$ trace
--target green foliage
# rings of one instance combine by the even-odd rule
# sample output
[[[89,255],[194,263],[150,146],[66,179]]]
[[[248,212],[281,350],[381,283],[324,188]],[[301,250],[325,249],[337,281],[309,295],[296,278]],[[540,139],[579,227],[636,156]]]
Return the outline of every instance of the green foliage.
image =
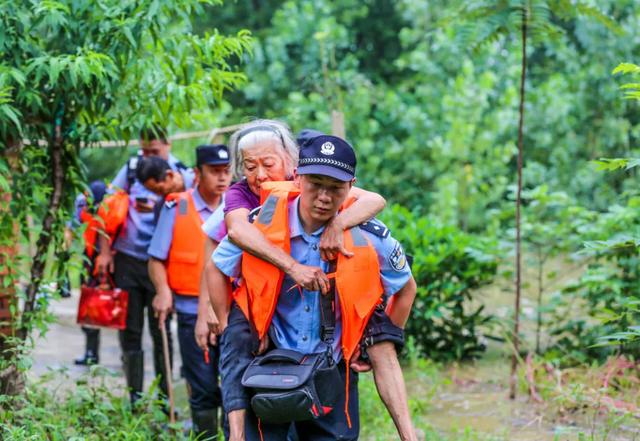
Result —
[[[589,317],[599,319],[601,326],[596,326],[587,319],[573,319],[555,332],[561,335],[561,348],[573,354],[579,352],[578,345],[587,346],[586,354],[602,357],[610,352],[612,346],[619,346],[618,350],[624,353],[630,353],[636,357],[640,354],[640,329],[636,325],[640,316],[640,296],[637,291],[640,281],[640,224],[637,218],[640,201],[637,188],[623,196],[627,199],[626,207],[613,206],[607,215],[603,226],[594,232],[604,236],[599,240],[592,239],[584,244],[587,251],[595,255],[596,259],[577,283],[565,288],[566,293],[577,292],[587,305]],[[597,167],[602,170],[612,171],[624,168],[627,172],[640,164],[640,158],[606,158],[596,162]],[[620,63],[612,73],[640,75],[640,67],[630,63]],[[625,91],[625,97],[640,101],[637,83],[629,83],[620,87]]]
[[[640,100],[640,83],[627,83],[623,85],[622,84],[621,89],[624,90],[624,94],[625,98],[630,99]],[[624,74],[633,74],[640,75],[640,66],[634,64],[628,63],[622,63],[614,69],[613,74],[621,73]]]
[[[35,245],[36,253],[30,256],[30,246],[22,247],[23,253],[10,261],[11,272],[2,282],[11,284],[20,279],[29,281],[25,289],[17,289],[25,311],[15,311],[19,339],[0,340],[0,354],[10,342],[11,350],[28,348],[29,340],[25,338],[33,327],[45,329],[49,319],[46,306],[50,296],[39,293],[42,286],[54,286],[67,271],[62,232],[72,214],[73,201],[77,194],[86,189],[82,166],[79,161],[79,148],[99,140],[136,138],[139,129],[152,123],[182,127],[193,126],[192,117],[201,115],[202,109],[216,107],[225,93],[243,83],[246,78],[234,65],[250,47],[251,39],[247,30],[228,37],[213,29],[202,35],[192,33],[191,17],[203,11],[203,4],[219,5],[217,0],[181,0],[168,2],[156,0],[102,1],[51,0],[42,2],[36,0],[16,2],[0,1],[0,167],[11,172],[3,186],[13,189],[9,207],[0,209],[0,244],[13,246],[17,243]],[[3,357],[0,369],[15,362],[15,357]],[[15,237],[14,222],[20,225],[20,236]],[[55,266],[46,260],[55,254]]]
[[[418,286],[418,293],[406,331],[423,355],[431,359],[445,361],[475,358],[485,350],[482,334],[491,317],[484,312],[484,305],[471,307],[470,303],[476,290],[492,281],[497,270],[497,258],[491,253],[495,251],[495,244],[466,234],[451,226],[443,225],[431,217],[420,217],[399,206],[388,207],[382,217],[396,238],[404,245],[406,253],[413,256],[412,270]]]
[[[113,392],[114,375],[99,367],[94,367],[89,374],[79,379],[70,391],[59,387],[63,381],[69,381],[68,377],[56,372],[46,375],[37,382],[30,384],[23,395],[14,397],[6,396],[0,397],[0,438],[7,441],[19,441],[49,439],[53,440],[72,439],[95,440],[108,439],[126,441],[154,439],[161,440],[178,440],[191,439],[183,434],[181,424],[171,427],[167,417],[162,408],[163,403],[149,398],[154,393],[155,385],[136,405],[137,410],[132,413],[128,398]]]
[[[255,2],[242,0],[226,6],[222,16],[199,17],[201,27],[224,25],[227,30],[239,29],[248,18],[256,37],[252,58],[247,60],[248,84],[229,98],[234,108],[228,119],[234,123],[256,115],[285,119],[296,131],[306,126],[331,131],[331,109],[341,110],[345,113],[346,132],[359,154],[359,184],[384,195],[389,200],[473,232],[483,232],[492,219],[490,213],[509,203],[509,184],[514,181],[520,51],[502,32],[474,50],[462,42],[461,29],[468,27],[475,42],[492,32],[478,29],[480,20],[474,21],[470,10],[484,5],[497,14],[496,2],[457,2],[406,0],[383,6],[377,1],[288,1],[259,4],[255,16],[247,13]],[[533,10],[540,32],[554,32],[537,42],[529,58],[530,72],[527,85],[525,190],[546,184],[551,192],[562,191],[585,208],[603,210],[625,184],[625,176],[595,174],[589,161],[601,157],[622,157],[637,146],[640,120],[627,101],[621,101],[615,84],[601,80],[621,59],[632,57],[637,45],[629,37],[637,29],[638,13],[633,1],[600,1],[596,7],[587,2],[535,1]],[[496,17],[495,27],[517,25],[519,1],[499,1],[512,19]],[[369,34],[374,29],[382,30],[375,39]]]
[[[612,206],[609,212],[598,215],[583,231],[583,237],[591,237],[582,254],[591,259],[586,271],[574,282],[563,288],[552,300],[554,307],[552,335],[554,339],[552,353],[568,362],[583,361],[595,358],[603,359],[612,352],[613,348],[601,343],[618,343],[633,339],[634,331],[630,325],[635,325],[640,317],[637,306],[639,299],[637,289],[640,284],[640,250],[638,239],[640,235],[640,224],[637,217],[637,213],[640,206],[640,197],[630,197],[626,206]],[[638,356],[639,345],[635,344],[627,344],[621,352]]]
[[[49,139],[55,118],[61,118],[66,133],[87,142],[104,138],[128,139],[136,135],[138,129],[151,120],[167,124],[171,121],[186,126],[192,109],[206,107],[220,100],[224,92],[239,85],[245,77],[231,67],[230,60],[239,56],[249,47],[250,39],[247,32],[241,31],[234,37],[224,37],[214,30],[201,36],[191,34],[190,15],[202,12],[201,2],[193,0],[162,2],[155,0],[141,0],[129,2],[104,2],[97,5],[92,2],[53,1],[47,2],[1,2],[0,7],[0,21],[2,25],[0,77],[3,105],[0,135],[5,139],[18,139],[19,133],[30,140]]]

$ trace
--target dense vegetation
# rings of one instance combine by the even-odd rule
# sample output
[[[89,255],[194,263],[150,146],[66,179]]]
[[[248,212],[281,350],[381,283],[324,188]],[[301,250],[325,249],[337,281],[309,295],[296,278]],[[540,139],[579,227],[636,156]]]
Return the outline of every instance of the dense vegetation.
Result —
[[[248,82],[209,114],[218,126],[245,121],[256,116],[284,119],[296,131],[306,126],[331,131],[333,109],[344,113],[347,136],[359,152],[359,184],[383,194],[394,205],[383,217],[411,254],[418,255],[416,273],[421,284],[419,300],[410,331],[426,355],[443,360],[476,356],[484,345],[483,334],[510,340],[504,319],[497,329],[489,311],[468,306],[474,289],[492,282],[499,285],[513,277],[511,258],[514,248],[514,212],[520,54],[516,31],[508,22],[510,2],[498,2],[501,9],[486,8],[483,2],[364,1],[277,1],[256,3],[241,0],[194,17],[195,31],[204,32],[217,28],[229,34],[249,26],[255,39],[251,51],[243,60]],[[594,160],[638,156],[640,117],[635,103],[625,99],[613,70],[621,61],[632,60],[639,43],[635,30],[640,20],[633,1],[600,1],[597,8],[586,5],[536,1],[532,21],[544,30],[534,33],[528,58],[524,136],[523,247],[527,277],[523,286],[535,300],[535,313],[527,319],[524,351],[534,350],[571,363],[596,355],[604,358],[612,349],[591,347],[600,337],[628,330],[624,321],[611,319],[627,310],[629,292],[618,285],[640,283],[633,269],[637,246],[624,249],[631,256],[621,260],[605,250],[585,249],[584,243],[630,236],[637,227],[637,171],[601,171]],[[104,158],[124,157],[121,153],[89,152],[88,161],[101,176],[109,176]],[[192,146],[179,145],[176,152],[188,163]],[[578,297],[585,308],[566,315]],[[612,313],[606,327],[601,322],[603,307]],[[562,277],[564,268],[573,268],[572,277]],[[443,317],[457,317],[454,328]],[[447,344],[431,344],[437,335]],[[462,270],[467,264],[481,272]]]
[[[233,33],[249,23],[255,38],[252,54],[245,59],[248,84],[229,96],[224,125],[260,115],[284,119],[296,130],[310,126],[330,132],[332,110],[344,111],[347,136],[359,150],[359,184],[377,191],[399,206],[384,217],[410,251],[431,264],[418,263],[416,270],[421,284],[421,298],[411,326],[415,339],[426,344],[433,326],[449,337],[457,333],[441,321],[440,315],[459,314],[468,329],[440,352],[434,344],[425,345],[425,355],[442,359],[470,356],[478,352],[460,349],[466,345],[477,348],[486,313],[467,308],[463,313],[444,291],[460,296],[490,280],[491,265],[483,264],[489,255],[499,257],[502,277],[513,278],[512,267],[519,74],[521,57],[517,30],[507,21],[518,2],[458,2],[406,0],[392,3],[378,0],[333,2],[321,1],[239,2],[225,6],[223,14],[198,17],[197,30],[217,27]],[[552,351],[552,355],[572,362],[596,355],[604,358],[611,350],[589,348],[602,336],[626,330],[627,322],[611,319],[604,328],[599,320],[604,309],[620,315],[634,286],[640,285],[637,270],[638,247],[633,245],[618,253],[584,248],[584,243],[632,234],[637,231],[637,171],[599,172],[595,159],[639,156],[640,116],[636,102],[625,100],[613,68],[637,55],[640,15],[634,1],[602,1],[596,5],[555,1],[533,1],[530,19],[535,25],[528,57],[524,143],[523,240],[527,266],[532,272],[524,285],[538,300],[532,322],[534,330],[523,350]],[[557,277],[567,265],[580,268],[573,278]],[[580,298],[586,309],[564,314]],[[449,247],[463,251],[458,261]],[[495,238],[494,244],[475,238]]]
[[[640,199],[638,171],[640,152],[639,67],[621,62],[638,63],[640,12],[635,0],[551,1],[330,0],[208,2],[139,0],[92,8],[84,1],[0,3],[0,188],[13,196],[9,205],[0,207],[1,247],[15,244],[16,225],[21,242],[37,244],[37,255],[20,255],[2,284],[5,288],[20,278],[31,282],[18,292],[31,308],[16,325],[23,339],[7,340],[0,373],[24,347],[26,330],[46,326],[46,297],[36,299],[36,290],[59,273],[46,258],[63,250],[61,233],[75,195],[87,177],[111,177],[129,153],[122,149],[80,151],[80,144],[101,139],[132,138],[138,125],[155,120],[170,125],[171,130],[207,129],[262,117],[283,119],[296,131],[308,126],[329,132],[336,112],[344,115],[346,135],[359,152],[358,184],[383,194],[391,204],[381,217],[413,257],[419,292],[409,329],[411,354],[444,361],[481,357],[489,336],[511,350],[513,307],[504,312],[477,294],[479,289],[513,297],[518,118],[524,114],[523,150],[522,232],[527,300],[520,353],[537,352],[541,357],[535,375],[555,367],[603,361],[614,353],[636,360],[640,353],[640,253]],[[524,113],[519,112],[522,55],[517,12],[523,10],[531,31],[526,63]],[[107,394],[107,406],[89,410],[110,419],[121,406]],[[192,143],[176,143],[173,150],[187,163],[192,163]],[[68,403],[70,418],[92,406],[81,397]],[[35,389],[27,399],[40,404],[48,396]],[[124,418],[125,427],[143,422]],[[26,405],[25,420],[33,417]]]

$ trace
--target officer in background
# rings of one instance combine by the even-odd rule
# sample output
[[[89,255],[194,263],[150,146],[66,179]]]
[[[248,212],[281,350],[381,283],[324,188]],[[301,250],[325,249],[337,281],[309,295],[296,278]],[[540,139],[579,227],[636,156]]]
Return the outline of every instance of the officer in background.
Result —
[[[129,292],[129,301],[126,328],[118,333],[122,352],[123,365],[132,404],[138,399],[143,389],[144,379],[144,356],[142,348],[142,334],[144,326],[144,313],[146,307],[153,344],[153,358],[156,375],[160,375],[160,389],[166,394],[166,382],[162,346],[162,338],[158,325],[158,321],[153,312],[151,305],[155,290],[148,273],[148,256],[147,252],[155,227],[153,208],[159,197],[143,186],[136,177],[136,170],[141,157],[157,156],[167,161],[172,170],[180,172],[184,179],[185,187],[190,188],[194,181],[194,174],[170,154],[171,145],[163,128],[155,125],[140,131],[141,154],[130,159],[122,168],[112,182],[112,186],[126,191],[129,196],[129,205],[125,223],[121,228],[111,247],[105,235],[100,235],[100,253],[95,261],[99,274],[107,271],[114,272],[115,286]],[[166,321],[167,332],[169,327]]]
[[[208,299],[206,295],[200,296],[201,292],[207,292],[201,287],[202,271],[207,257],[204,253],[206,236],[202,228],[203,223],[213,215],[221,218],[224,205],[223,195],[231,181],[228,149],[223,145],[202,145],[196,149],[197,163],[195,172],[198,184],[194,189],[168,195],[161,211],[158,223],[149,248],[149,273],[156,290],[153,306],[161,327],[169,313],[175,308],[178,320],[178,338],[183,364],[183,373],[191,389],[190,406],[195,433],[206,438],[217,435],[217,410],[221,403],[221,396],[218,384],[218,349],[209,342],[206,352],[199,347],[195,337],[195,329],[198,313],[207,315]]]
[[[136,174],[137,179],[148,189],[160,197],[154,207],[154,223],[157,223],[161,209],[164,204],[166,196],[172,193],[182,192],[186,190],[183,177],[180,172],[172,170],[168,162],[158,157],[143,157],[138,163]]]

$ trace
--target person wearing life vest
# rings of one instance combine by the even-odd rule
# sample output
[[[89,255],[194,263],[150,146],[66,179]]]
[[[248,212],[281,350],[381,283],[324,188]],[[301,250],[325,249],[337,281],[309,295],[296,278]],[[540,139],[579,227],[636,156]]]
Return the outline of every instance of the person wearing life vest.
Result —
[[[172,193],[176,193],[185,191],[184,179],[180,173],[171,169],[169,163],[160,157],[148,157],[142,158],[138,164],[136,172],[137,179],[148,189],[161,198],[156,202],[153,210],[154,214],[154,223],[157,223],[161,210],[168,195]]]
[[[119,227],[114,241],[110,245],[107,235],[99,235],[100,249],[96,261],[98,273],[113,272],[115,285],[129,293],[126,327],[119,334],[123,365],[131,402],[135,403],[142,393],[144,381],[144,356],[142,348],[142,334],[144,326],[146,309],[153,346],[153,358],[156,375],[160,375],[159,388],[166,396],[165,364],[163,359],[162,338],[151,304],[155,290],[148,273],[148,256],[147,252],[155,227],[153,208],[160,197],[146,188],[136,177],[136,168],[143,157],[157,156],[167,161],[172,169],[182,174],[186,188],[191,188],[194,178],[193,170],[185,167],[170,153],[171,145],[163,128],[155,125],[142,129],[139,138],[142,154],[133,157],[122,167],[112,182],[112,186],[121,200],[125,200],[126,216],[124,222]],[[167,331],[170,337],[169,321],[166,321]],[[171,337],[169,339],[170,353],[172,353]]]
[[[237,182],[233,184],[225,195],[224,221],[211,217],[203,227],[210,239],[209,243],[217,243],[228,233],[230,240],[246,251],[272,263],[281,269],[303,288],[312,289],[319,283],[329,282],[321,268],[300,264],[285,251],[272,244],[257,228],[248,221],[248,214],[260,205],[260,187],[268,182],[292,180],[298,160],[299,148],[290,130],[283,122],[275,120],[255,120],[243,126],[230,137],[231,168]],[[212,317],[219,322],[210,325],[218,335],[229,323],[230,330],[226,332],[234,336],[220,342],[221,359],[229,361],[220,365],[223,401],[230,428],[230,440],[244,440],[244,414],[249,405],[249,396],[241,381],[244,370],[251,361],[251,350],[246,338],[251,336],[248,320],[234,320],[239,316],[244,317],[234,302],[230,306],[226,288],[226,279],[209,259],[204,269],[211,300],[219,297],[218,310]],[[336,253],[349,253],[344,249],[343,231],[371,218],[384,209],[385,203],[383,196],[353,186],[350,193],[356,201],[332,220],[325,228],[318,246],[323,259],[333,259]],[[206,341],[207,328],[197,326],[198,341]],[[210,280],[211,276],[215,278],[219,275],[219,282]],[[315,134],[307,132],[311,138]]]
[[[374,221],[344,231],[344,245],[353,255],[349,257],[338,253],[335,275],[337,295],[335,303],[337,323],[333,351],[334,357],[341,367],[344,392],[337,407],[326,415],[313,420],[295,424],[298,432],[305,440],[335,439],[356,440],[359,433],[357,374],[348,367],[348,362],[357,351],[369,320],[383,301],[387,303],[387,314],[393,323],[403,328],[415,297],[416,286],[402,248],[381,223]],[[301,148],[294,188],[289,184],[262,185],[269,194],[265,203],[255,214],[253,224],[273,243],[286,251],[301,264],[320,267],[327,273],[329,264],[322,261],[318,245],[323,229],[345,203],[355,175],[356,160],[354,151],[346,141],[332,136],[319,136]],[[324,344],[320,337],[320,310],[319,291],[327,292],[329,287],[317,286],[313,289],[303,289],[276,267],[243,251],[226,238],[216,248],[213,259],[217,267],[228,277],[240,278],[239,286],[233,293],[234,300],[251,323],[260,341],[260,350],[269,346],[306,353],[324,351]],[[285,440],[290,426],[257,422],[249,408],[247,412],[246,440]],[[392,413],[401,412],[402,400],[393,401],[387,394],[406,396],[401,370],[394,371],[395,378],[386,377],[385,366],[379,366],[377,374],[387,379],[380,394]],[[227,332],[233,319],[230,315],[229,325],[221,337],[221,345],[228,338],[235,338]],[[416,439],[411,427],[402,438]]]
[[[97,252],[99,231],[103,225],[103,221],[98,217],[96,213],[105,195],[107,188],[106,184],[101,181],[94,181],[89,184],[90,194],[88,195],[82,194],[77,197],[75,203],[75,224],[84,224],[85,228],[83,234],[84,253],[87,258],[85,261],[84,270],[81,277],[83,282],[94,279],[94,262]],[[85,352],[83,356],[75,360],[74,363],[82,366],[98,364],[99,360],[100,330],[97,328],[82,326],[82,330],[86,338]]]
[[[163,326],[167,316],[173,309],[177,312],[179,345],[183,364],[183,372],[192,392],[189,401],[195,434],[207,439],[217,434],[217,412],[222,400],[218,384],[218,349],[209,342],[205,351],[198,346],[194,331],[199,310],[208,308],[208,297],[199,295],[207,291],[201,288],[202,271],[205,260],[205,234],[201,227],[209,217],[222,212],[224,204],[223,195],[231,181],[228,149],[223,145],[202,145],[196,148],[197,161],[196,172],[197,185],[194,189],[168,195],[160,213],[160,217],[149,248],[149,272],[157,293],[153,300],[153,308],[159,319],[159,326]]]

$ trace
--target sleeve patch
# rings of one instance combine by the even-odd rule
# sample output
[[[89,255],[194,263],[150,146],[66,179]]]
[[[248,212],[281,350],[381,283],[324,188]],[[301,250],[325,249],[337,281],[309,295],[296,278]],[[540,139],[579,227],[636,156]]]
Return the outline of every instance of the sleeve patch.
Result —
[[[383,239],[388,237],[390,233],[389,229],[380,222],[375,219],[373,219],[359,225],[360,228],[376,236],[383,238]]]
[[[406,267],[407,263],[407,259],[403,249],[399,242],[396,243],[391,253],[388,258],[390,264],[393,269],[397,271],[402,271]]]
[[[166,208],[169,209],[173,208],[176,204],[175,198],[170,200],[166,200],[164,205],[165,205]]]

